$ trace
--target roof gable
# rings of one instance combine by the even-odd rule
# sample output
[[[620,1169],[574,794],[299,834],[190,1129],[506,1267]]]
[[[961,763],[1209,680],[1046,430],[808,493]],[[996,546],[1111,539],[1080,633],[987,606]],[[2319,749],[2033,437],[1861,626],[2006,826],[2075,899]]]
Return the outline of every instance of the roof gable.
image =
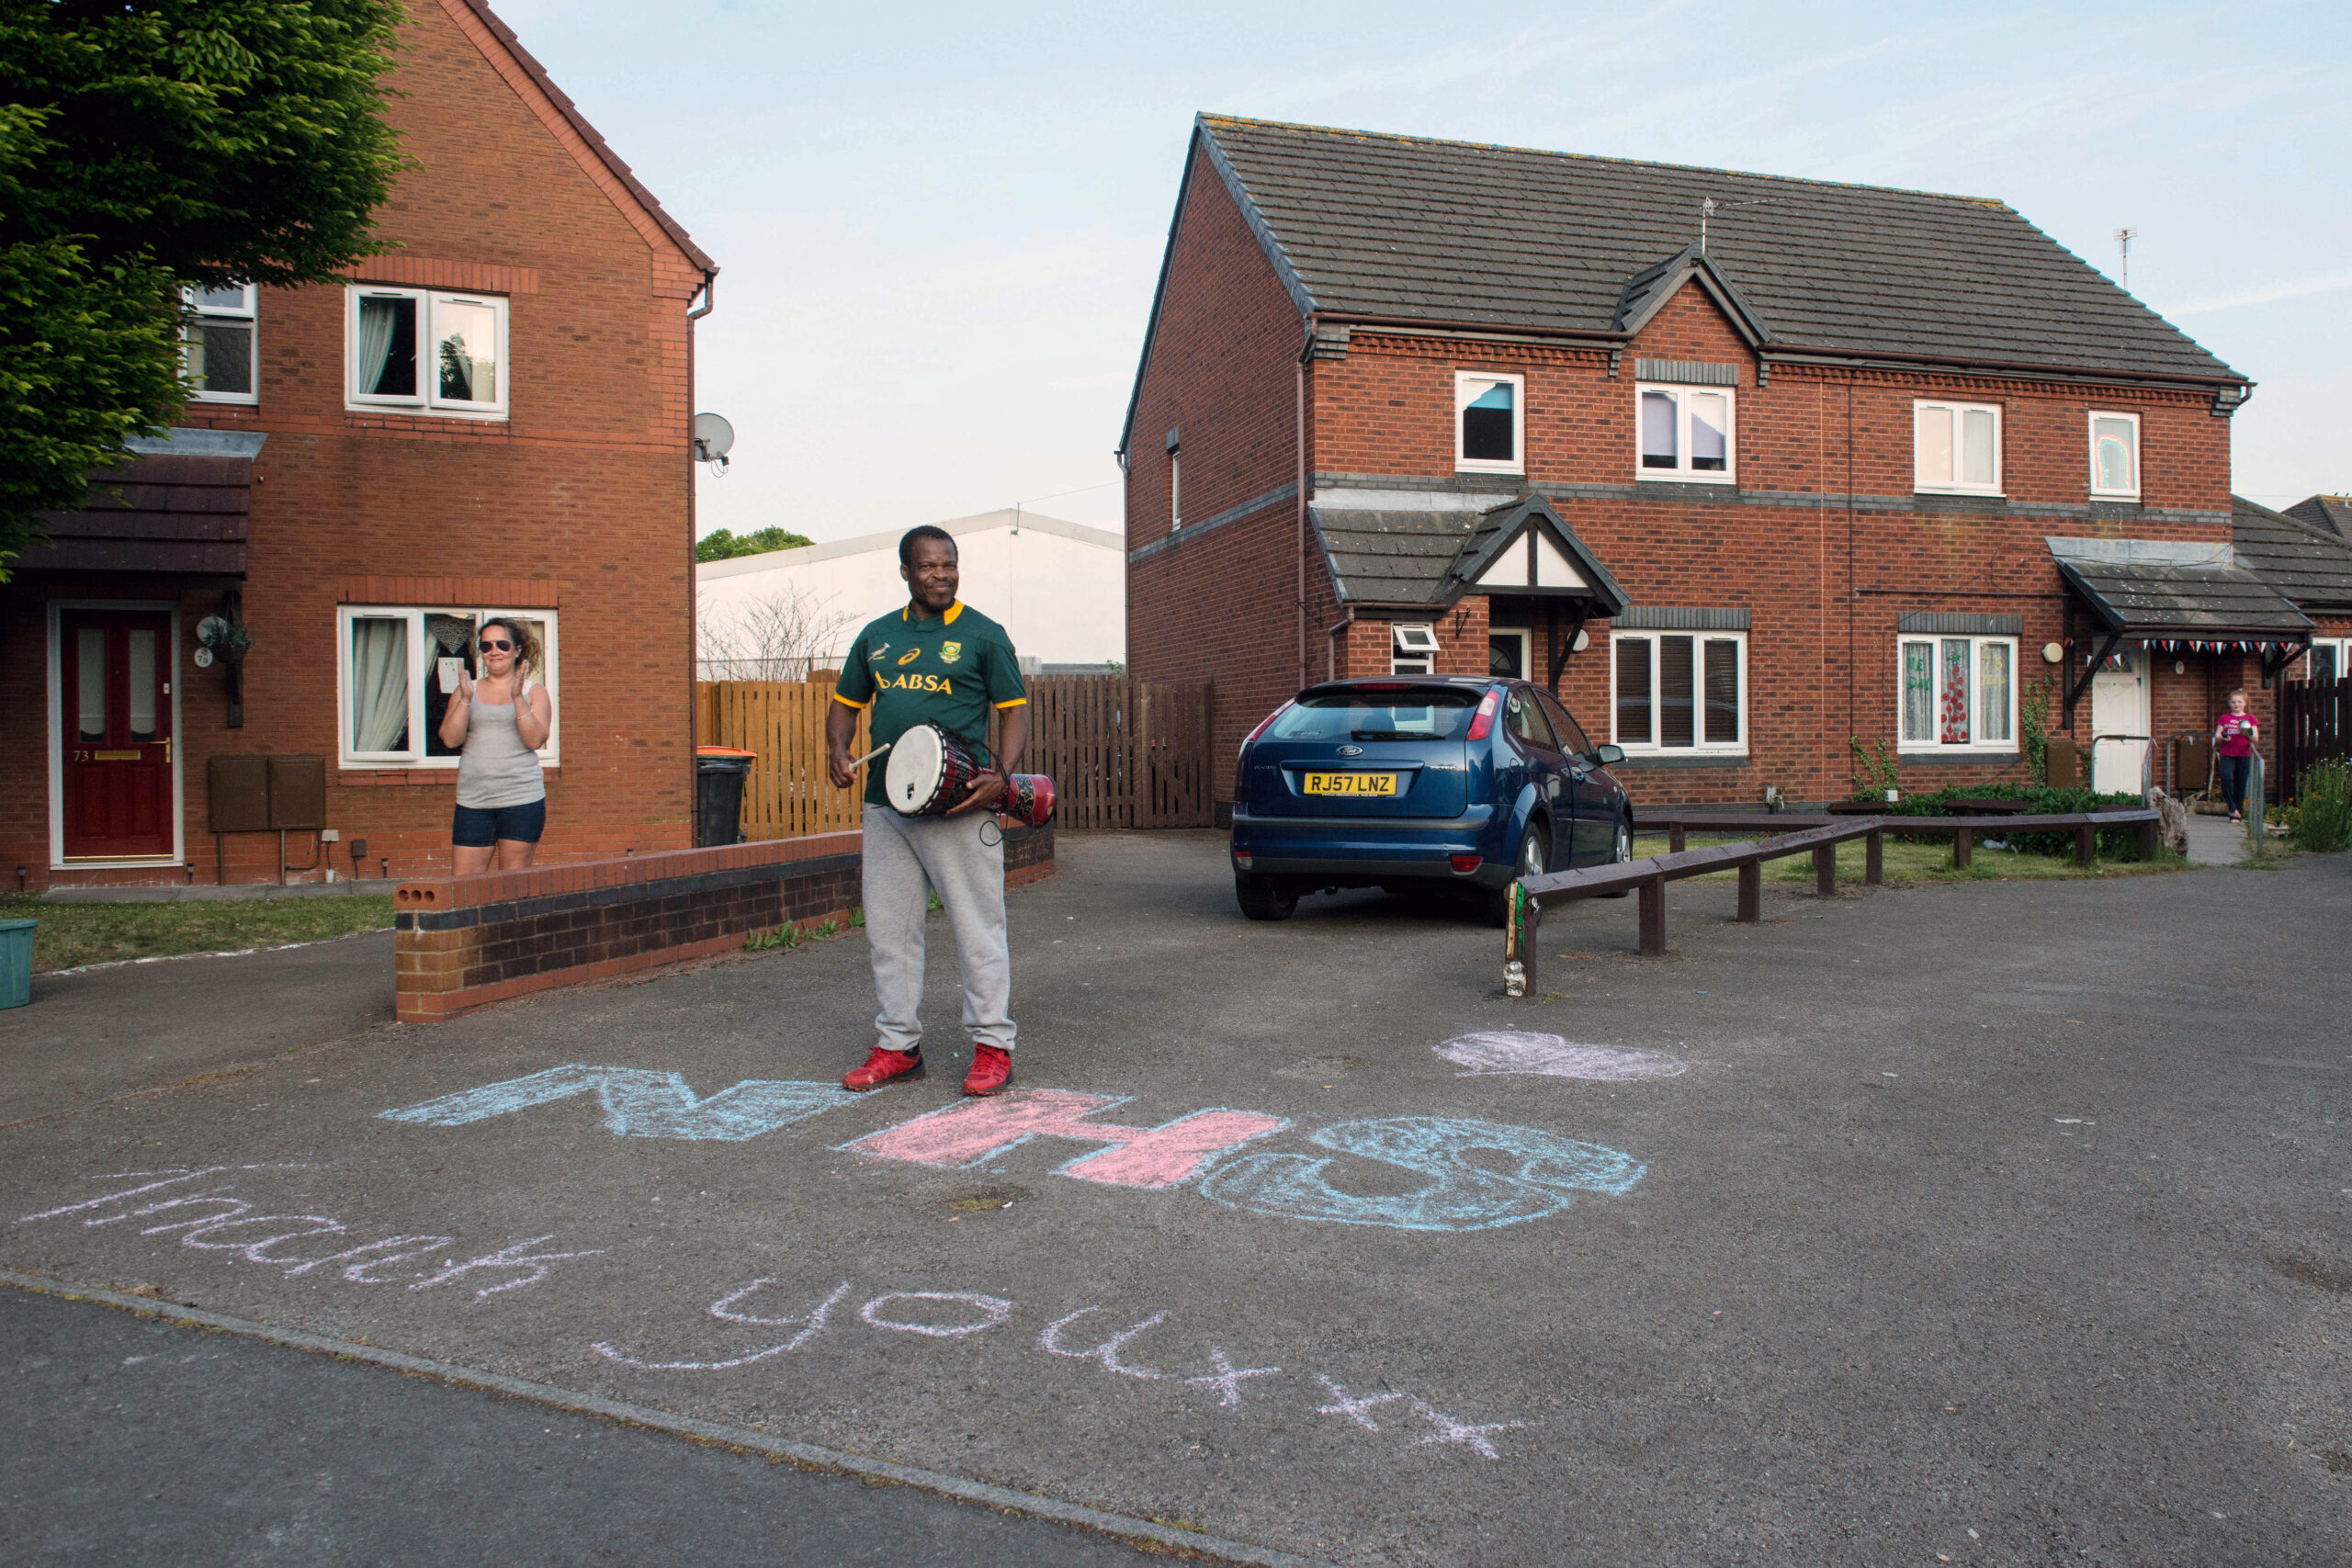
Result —
[[[485,0],[439,0],[440,6],[649,243],[673,248],[707,278],[719,268],[617,156],[571,100],[557,87],[542,65],[521,44],[514,30],[493,13]]]
[[[1695,280],[1752,348],[1771,341],[1771,333],[1696,241],[1664,260],[1635,273],[1626,280],[1611,324],[1613,331],[1627,336],[1637,334],[1685,284]]]
[[[1725,311],[1788,354],[1807,352],[2237,384],[2245,378],[2001,202],[1986,199],[1201,115],[1196,132],[1306,310],[1360,321],[1469,325],[1575,336],[1618,337],[1680,266],[1738,303]],[[1691,254],[1710,199],[1703,254]]]
[[[2316,494],[2282,510],[2284,514],[2308,525],[2341,536],[2352,536],[2352,496]]]

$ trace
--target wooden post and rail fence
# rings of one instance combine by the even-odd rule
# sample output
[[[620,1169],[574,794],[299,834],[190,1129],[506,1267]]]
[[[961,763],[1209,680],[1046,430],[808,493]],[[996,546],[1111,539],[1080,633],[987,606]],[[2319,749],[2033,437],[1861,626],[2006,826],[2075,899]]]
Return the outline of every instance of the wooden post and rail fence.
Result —
[[[1756,923],[1761,920],[1761,867],[1764,862],[1811,853],[1818,895],[1835,894],[1837,847],[1858,838],[1865,842],[1865,883],[1883,884],[1884,835],[1951,835],[1955,865],[1970,865],[1974,837],[2071,829],[2079,864],[2092,865],[2100,829],[2138,828],[2143,855],[2154,856],[2160,829],[2158,812],[2142,807],[2085,813],[1939,817],[1776,817],[1769,819],[1777,831],[1773,836],[1692,850],[1683,848],[1687,831],[1751,831],[1761,825],[1756,813],[1658,812],[1644,821],[1644,830],[1666,829],[1670,839],[1668,854],[1524,878],[1513,885],[1505,935],[1505,992],[1513,998],[1542,998],[1539,972],[1540,921],[1544,907],[1600,896],[1638,893],[1639,953],[1660,958],[1667,953],[1665,890],[1667,883],[1730,869],[1738,873],[1736,922]]]
[[[1115,675],[1046,675],[1027,679],[1032,733],[1020,769],[1053,777],[1058,789],[1055,825],[1065,829],[1206,827],[1213,821],[1209,682],[1148,682]],[[702,744],[738,748],[756,754],[747,774],[740,822],[746,840],[762,840],[858,828],[862,821],[862,782],[844,790],[830,783],[824,730],[831,698],[832,676],[808,682],[707,682],[697,686],[697,734]],[[860,714],[854,750],[869,750],[866,716]],[[992,719],[989,739],[994,750],[997,724]]]

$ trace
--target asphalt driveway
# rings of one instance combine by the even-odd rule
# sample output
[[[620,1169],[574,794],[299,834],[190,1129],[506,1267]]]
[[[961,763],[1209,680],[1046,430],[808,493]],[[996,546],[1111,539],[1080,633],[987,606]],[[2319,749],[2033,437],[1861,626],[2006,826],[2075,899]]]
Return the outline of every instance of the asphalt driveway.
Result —
[[[85,1108],[0,1131],[0,1266],[185,1302],[1349,1563],[2338,1562],[2352,1534],[2352,1063],[2339,945],[2352,895],[2343,857],[2150,878],[1881,890],[1825,900],[1773,890],[1760,927],[1730,926],[1731,887],[1677,887],[1668,960],[1633,960],[1631,904],[1589,904],[1547,920],[1546,1001],[1500,998],[1498,932],[1371,893],[1308,901],[1287,925],[1249,925],[1235,913],[1216,836],[1066,836],[1059,875],[1012,900],[1022,1095],[982,1104],[955,1095],[952,950],[934,923],[932,1078],[848,1100],[825,1088],[867,1043],[873,999],[859,937],[500,1009],[433,1029],[372,1030],[219,1080]]]

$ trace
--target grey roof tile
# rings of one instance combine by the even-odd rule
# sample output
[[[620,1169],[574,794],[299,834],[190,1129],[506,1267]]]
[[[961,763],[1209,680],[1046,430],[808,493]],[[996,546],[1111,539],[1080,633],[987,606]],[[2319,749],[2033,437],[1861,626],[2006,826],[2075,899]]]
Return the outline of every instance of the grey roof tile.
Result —
[[[2352,537],[2352,496],[2316,494],[2284,509],[2284,514],[2305,524],[2345,537]]]
[[[1318,309],[1335,313],[1559,331],[1608,332],[1630,281],[1697,240],[1702,199],[1714,197],[1707,254],[1781,346],[2221,379],[2244,378],[1998,200],[1202,115],[1199,123]]]
[[[2291,512],[2282,513],[2234,496],[2232,513],[2233,545],[2238,559],[2302,608],[2352,609],[2352,545]]]

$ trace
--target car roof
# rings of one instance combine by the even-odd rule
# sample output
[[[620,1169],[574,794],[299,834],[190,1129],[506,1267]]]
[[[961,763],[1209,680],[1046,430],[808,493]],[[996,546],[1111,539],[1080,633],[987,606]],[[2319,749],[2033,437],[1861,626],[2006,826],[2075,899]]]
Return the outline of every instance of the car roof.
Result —
[[[1381,675],[1348,678],[1317,683],[1298,691],[1296,698],[1364,689],[1393,690],[1402,687],[1453,687],[1468,690],[1480,690],[1513,683],[1505,678],[1453,675]]]

